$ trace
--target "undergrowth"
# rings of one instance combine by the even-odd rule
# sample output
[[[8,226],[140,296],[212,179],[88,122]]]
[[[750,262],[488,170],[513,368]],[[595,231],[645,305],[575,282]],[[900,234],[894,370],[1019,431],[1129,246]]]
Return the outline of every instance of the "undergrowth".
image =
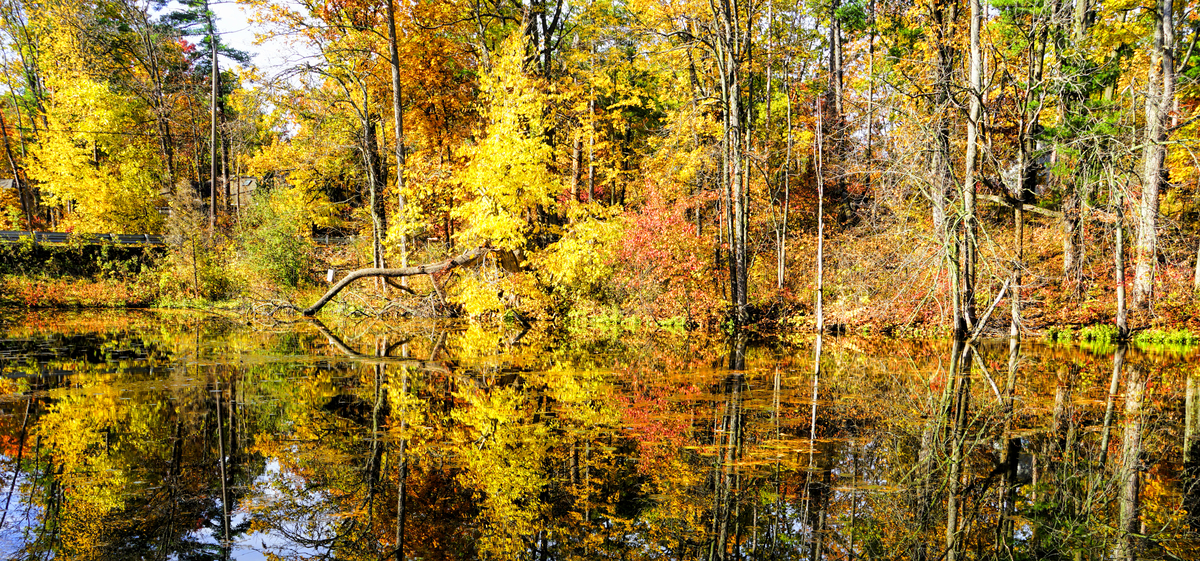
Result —
[[[129,307],[148,307],[154,303],[158,294],[154,285],[140,278],[130,281],[107,279],[97,280],[6,275],[0,278],[0,304],[31,308],[65,308],[88,307],[114,308]]]

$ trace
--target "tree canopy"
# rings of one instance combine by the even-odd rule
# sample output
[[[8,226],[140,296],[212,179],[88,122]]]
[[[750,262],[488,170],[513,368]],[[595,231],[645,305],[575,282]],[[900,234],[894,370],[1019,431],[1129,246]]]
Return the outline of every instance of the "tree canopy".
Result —
[[[1126,263],[1110,256],[1127,251],[1134,312],[1160,310],[1200,285],[1195,106],[1199,27],[1193,4],[1150,2],[1114,4],[995,0],[978,7],[967,1],[738,0],[724,3],[656,0],[401,2],[244,0],[259,33],[310,55],[273,77],[250,65],[247,55],[223,45],[209,4],[196,0],[170,6],[156,0],[2,1],[0,7],[6,89],[2,105],[8,174],[16,176],[15,193],[0,197],[6,228],[106,233],[157,233],[188,222],[187,235],[206,239],[191,249],[192,285],[204,252],[252,252],[271,236],[246,233],[259,228],[311,236],[357,237],[374,267],[436,261],[475,247],[495,248],[494,269],[458,271],[447,296],[433,278],[440,310],[539,317],[610,309],[684,322],[751,321],[789,309],[809,309],[820,291],[837,322],[888,323],[932,321],[966,333],[1007,285],[1016,327],[1028,315],[1051,313],[1055,302],[1079,306],[1102,295],[1088,287],[1124,285]],[[296,271],[268,275],[294,286],[313,276],[313,261],[266,250]],[[174,207],[209,216],[208,223],[164,218]],[[312,252],[312,244],[298,244],[283,253]],[[249,211],[256,204],[271,204],[276,212]]]

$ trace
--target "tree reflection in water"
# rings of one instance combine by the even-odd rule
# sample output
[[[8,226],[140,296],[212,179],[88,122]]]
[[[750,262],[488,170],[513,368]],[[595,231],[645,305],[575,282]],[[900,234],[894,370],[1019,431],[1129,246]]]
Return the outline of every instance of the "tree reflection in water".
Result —
[[[4,555],[16,559],[235,559],[263,554],[284,559],[783,559],[1194,558],[1197,554],[1199,399],[1192,352],[1117,347],[1088,349],[1027,343],[959,345],[879,339],[826,338],[814,363],[815,340],[776,342],[654,331],[532,331],[443,324],[246,326],[191,316],[56,316],[57,334],[10,326],[0,342],[6,397],[0,404],[0,443],[6,468],[0,491],[14,488],[1,519]]]

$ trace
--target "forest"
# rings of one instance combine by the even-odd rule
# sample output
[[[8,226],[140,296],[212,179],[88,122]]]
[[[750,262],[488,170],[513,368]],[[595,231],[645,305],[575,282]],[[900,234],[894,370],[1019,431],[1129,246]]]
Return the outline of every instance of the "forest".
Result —
[[[630,317],[683,327],[756,324],[890,330],[920,326],[966,336],[992,323],[1014,334],[1053,326],[1110,325],[1111,335],[1194,324],[1200,277],[1195,106],[1200,18],[1193,3],[1012,0],[404,0],[241,0],[265,49],[283,45],[305,56],[267,70],[227,43],[206,0],[1,0],[3,72],[0,118],[3,140],[0,230],[70,232],[77,247],[91,234],[160,234],[167,248],[150,259],[118,260],[85,273],[39,271],[15,263],[35,250],[27,242],[6,247],[0,301],[18,305],[139,305],[238,300],[248,309],[326,311],[414,316],[463,316],[520,321]],[[363,278],[347,290],[312,302],[351,270]]]

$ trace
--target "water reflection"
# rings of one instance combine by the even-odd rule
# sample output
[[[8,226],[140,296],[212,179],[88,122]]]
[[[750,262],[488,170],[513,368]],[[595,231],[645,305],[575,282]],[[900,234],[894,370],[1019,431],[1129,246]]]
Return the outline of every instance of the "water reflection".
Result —
[[[286,558],[770,559],[1195,558],[1200,507],[1200,399],[1193,355],[1129,348],[1087,349],[1005,341],[978,345],[843,338],[781,344],[673,333],[487,329],[476,325],[351,323],[248,326],[202,316],[134,314],[111,316],[30,316],[8,321],[0,334],[0,452],[3,458],[0,554],[17,559],[231,559]]]

